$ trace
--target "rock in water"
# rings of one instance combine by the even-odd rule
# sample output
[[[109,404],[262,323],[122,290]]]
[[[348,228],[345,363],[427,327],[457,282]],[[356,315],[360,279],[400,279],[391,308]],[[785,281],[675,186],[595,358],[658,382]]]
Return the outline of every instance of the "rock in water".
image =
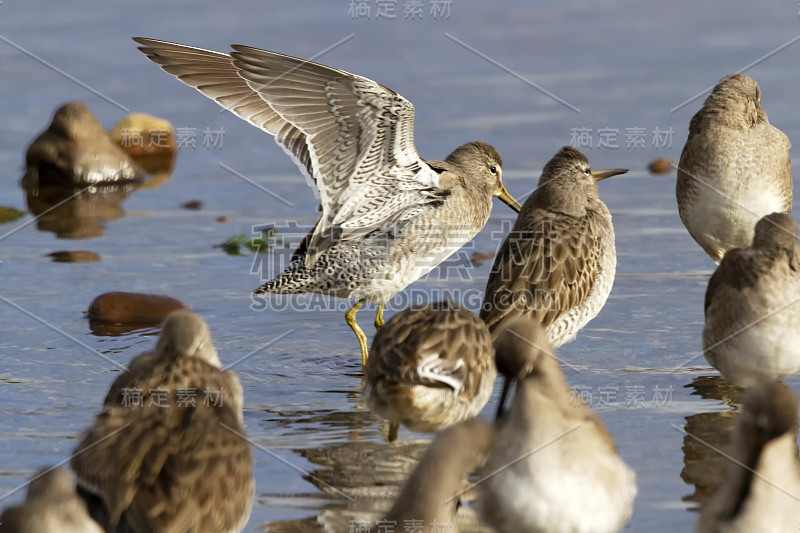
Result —
[[[101,125],[85,105],[78,102],[69,102],[57,110],[50,125],[29,147],[26,154],[27,171],[22,183],[30,185],[54,185],[70,187],[136,181],[141,178],[141,172],[135,164],[106,134]]]
[[[651,173],[655,175],[659,175],[668,174],[672,172],[673,168],[677,166],[675,162],[668,158],[659,158],[654,160],[648,165],[648,169]]]
[[[121,147],[142,169],[151,174],[158,174],[171,172],[177,150],[175,130],[170,122],[164,119],[141,113],[134,113],[123,118],[109,133],[111,140]]]
[[[174,298],[166,296],[129,292],[109,292],[96,297],[91,304],[88,311],[89,318],[94,321],[100,321],[108,323],[125,324],[158,324],[164,320],[166,316],[174,311],[189,308],[186,304]]]

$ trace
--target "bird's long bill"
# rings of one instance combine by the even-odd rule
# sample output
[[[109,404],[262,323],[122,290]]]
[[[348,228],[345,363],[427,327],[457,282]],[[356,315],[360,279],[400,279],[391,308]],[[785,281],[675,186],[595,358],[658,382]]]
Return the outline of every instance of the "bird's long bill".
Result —
[[[603,170],[595,171],[590,172],[596,181],[600,181],[609,178],[613,176],[627,173],[629,169],[611,169],[607,170]]]
[[[502,417],[504,410],[505,403],[509,392],[510,386],[512,381],[510,377],[506,376],[504,380],[503,386],[498,404],[498,409],[496,415],[496,420]]]
[[[500,200],[504,202],[516,212],[519,213],[521,209],[521,204],[508,192],[504,186],[503,186],[497,196]]]

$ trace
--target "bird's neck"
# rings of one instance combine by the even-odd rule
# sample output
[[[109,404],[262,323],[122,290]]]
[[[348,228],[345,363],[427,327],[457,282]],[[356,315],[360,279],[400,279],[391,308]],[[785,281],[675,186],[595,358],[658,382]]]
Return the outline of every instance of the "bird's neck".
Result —
[[[724,485],[725,489],[717,496],[722,504],[720,515],[724,520],[732,520],[741,513],[745,504],[756,493],[756,485],[766,486],[762,479],[770,480],[769,485],[778,485],[782,490],[793,491],[800,490],[800,474],[798,470],[797,449],[795,434],[787,433],[765,443],[759,442],[751,436],[740,432],[737,446],[731,454],[737,462],[729,465]],[[800,494],[794,494],[797,498]]]
[[[387,516],[387,520],[397,523],[408,520],[422,520],[424,529],[428,531],[434,521],[440,524],[452,521],[459,500],[457,494],[463,487],[467,476],[484,463],[491,444],[492,434],[487,421],[471,421],[488,427],[474,433],[466,440],[463,435],[451,433],[440,433],[431,445],[406,483],[395,504]]]
[[[526,204],[530,203],[534,207],[571,216],[578,217],[585,216],[589,202],[586,193],[575,186],[565,186],[559,182],[549,181],[539,186]]]

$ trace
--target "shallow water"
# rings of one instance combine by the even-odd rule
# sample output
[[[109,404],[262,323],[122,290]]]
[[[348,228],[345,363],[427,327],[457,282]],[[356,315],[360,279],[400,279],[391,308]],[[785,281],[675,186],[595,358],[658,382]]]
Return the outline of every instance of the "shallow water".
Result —
[[[400,92],[417,106],[416,141],[423,158],[441,159],[456,145],[478,138],[492,143],[503,154],[506,185],[519,199],[532,190],[542,165],[581,128],[591,129],[592,149],[584,149],[595,168],[628,167],[631,173],[601,183],[599,192],[614,214],[619,259],[614,290],[601,314],[561,351],[571,385],[585,392],[615,437],[620,453],[638,472],[639,494],[628,531],[690,531],[696,519],[693,500],[707,493],[723,464],[718,455],[683,433],[682,429],[719,447],[728,440],[735,400],[700,355],[703,294],[713,265],[681,226],[674,200],[674,175],[652,177],[644,168],[655,157],[679,158],[689,121],[703,97],[670,111],[720,79],[799,37],[797,5],[789,3],[705,2],[680,1],[648,5],[634,1],[535,3],[513,0],[498,6],[476,1],[452,2],[448,18],[433,18],[428,0],[421,20],[403,20],[404,1],[396,2],[397,20],[376,19],[377,4],[371,3],[371,19],[349,17],[347,0],[302,3],[239,1],[197,7],[195,2],[56,2],[33,1],[0,3],[0,205],[30,206],[19,186],[25,147],[46,126],[55,107],[68,100],[83,100],[108,128],[130,109],[165,117],[179,128],[195,128],[197,147],[181,150],[172,178],[155,188],[132,191],[103,208],[85,207],[77,224],[84,232],[71,235],[30,215],[0,228],[0,497],[17,488],[35,469],[67,459],[118,372],[110,360],[122,364],[154,343],[153,328],[115,336],[94,334],[82,314],[96,295],[113,289],[168,294],[184,301],[208,321],[224,363],[251,355],[235,367],[245,389],[247,432],[255,443],[257,498],[247,531],[263,531],[268,523],[384,507],[422,447],[407,442],[430,438],[402,430],[400,444],[383,445],[381,422],[368,413],[361,399],[357,344],[342,318],[347,302],[319,299],[314,309],[250,310],[250,293],[259,283],[251,255],[230,257],[214,246],[259,224],[273,223],[288,242],[293,226],[313,223],[317,201],[287,157],[266,136],[159,70],[138,52],[129,36],[143,35],[222,50],[232,41],[310,58],[344,40],[317,60],[372,78]],[[494,252],[514,216],[499,202],[488,225],[469,246],[394,302],[392,313],[421,298],[456,296],[476,310],[492,262],[468,266],[473,251]],[[800,44],[792,44],[747,70],[761,85],[765,111],[792,140],[800,137],[800,109],[795,103]],[[102,260],[91,263],[55,263],[47,254],[66,250],[95,251]],[[204,147],[204,129],[224,131],[222,148]],[[615,137],[618,148],[598,147],[600,128]],[[652,142],[655,129],[674,132],[670,144]],[[627,132],[633,141],[644,130],[644,148],[626,148]],[[204,208],[193,212],[178,207],[188,200],[203,200]],[[358,315],[370,334],[371,307]],[[258,188],[223,168],[222,164],[258,183]],[[261,257],[274,270],[281,254]],[[14,492],[0,506],[20,501],[22,492]],[[300,525],[283,523],[272,530],[297,530]],[[355,505],[326,484],[357,498]],[[569,105],[556,102],[539,88],[549,91]],[[483,413],[495,410],[495,396]]]

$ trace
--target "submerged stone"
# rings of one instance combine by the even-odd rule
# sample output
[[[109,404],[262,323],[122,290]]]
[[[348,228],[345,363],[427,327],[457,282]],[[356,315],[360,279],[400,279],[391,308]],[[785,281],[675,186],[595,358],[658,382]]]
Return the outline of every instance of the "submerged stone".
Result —
[[[179,300],[168,296],[119,291],[102,294],[94,299],[89,308],[88,313],[90,320],[118,324],[160,324],[171,312],[181,309],[190,309],[187,305]]]

